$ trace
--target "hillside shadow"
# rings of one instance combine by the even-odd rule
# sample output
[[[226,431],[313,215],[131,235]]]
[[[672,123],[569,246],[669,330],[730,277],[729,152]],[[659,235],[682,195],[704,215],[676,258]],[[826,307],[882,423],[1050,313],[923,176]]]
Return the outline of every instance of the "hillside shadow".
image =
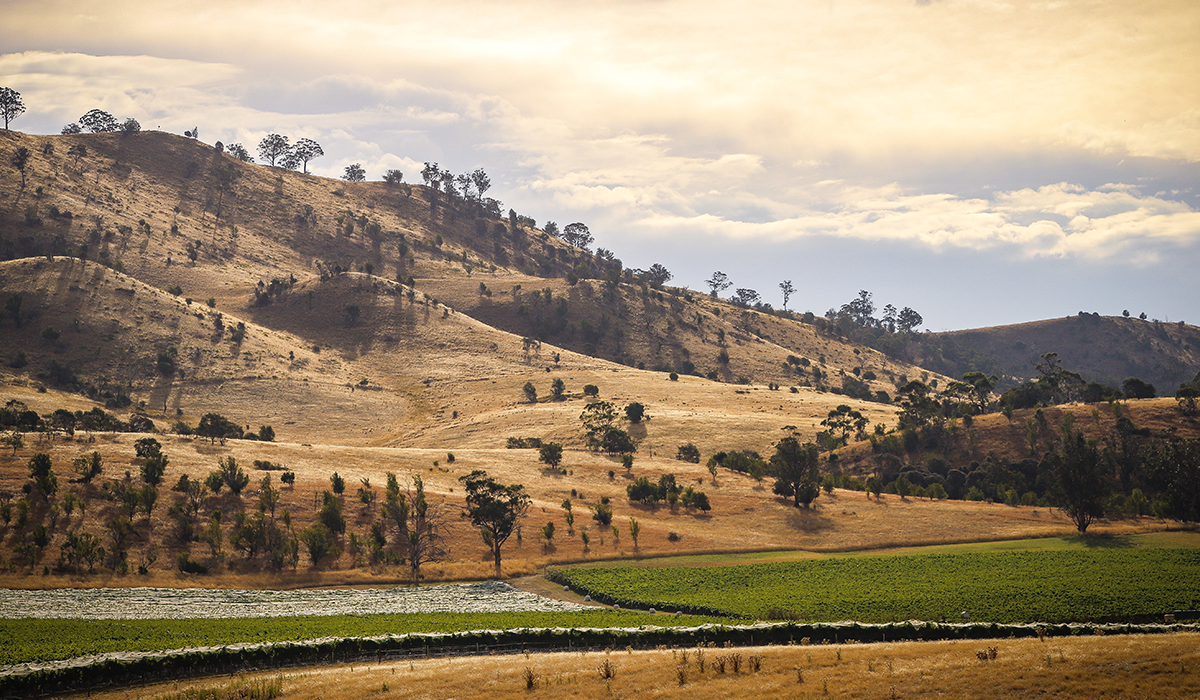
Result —
[[[1136,542],[1128,535],[1117,535],[1101,534],[1089,535],[1085,534],[1067,536],[1063,538],[1067,542],[1085,547],[1089,549],[1131,549],[1137,546]]]
[[[813,534],[832,529],[835,522],[830,518],[823,515],[817,510],[801,508],[790,508],[785,520],[786,524],[795,531],[809,534]]]

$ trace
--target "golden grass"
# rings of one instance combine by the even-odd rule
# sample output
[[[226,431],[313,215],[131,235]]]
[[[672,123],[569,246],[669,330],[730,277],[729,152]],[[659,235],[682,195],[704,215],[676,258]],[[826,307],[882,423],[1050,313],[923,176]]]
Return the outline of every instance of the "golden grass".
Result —
[[[552,700],[563,698],[682,698],[704,700],[711,698],[1023,698],[1027,697],[1146,698],[1193,698],[1200,694],[1200,633],[1181,633],[1157,636],[1110,636],[889,643],[882,644],[682,649],[629,652],[625,650],[425,659],[319,667],[284,672],[282,699],[399,698],[510,698]],[[92,694],[96,698],[160,698],[190,687],[225,686],[227,679],[180,682]],[[246,675],[244,680],[275,678],[277,671]],[[995,660],[980,660],[976,653],[995,647]],[[741,655],[741,671],[734,673],[730,655]],[[600,676],[606,662],[615,674],[607,681]],[[724,673],[718,672],[720,656],[727,656]],[[754,672],[751,659],[757,657],[762,667]]]
[[[509,577],[535,574],[545,565],[688,554],[777,550],[836,552],[936,544],[1063,536],[1075,531],[1067,519],[1046,509],[960,501],[933,501],[884,495],[878,502],[858,492],[836,490],[817,499],[815,509],[797,509],[770,493],[770,483],[722,470],[715,485],[704,467],[661,457],[637,459],[629,476],[613,459],[584,451],[567,451],[564,463],[567,476],[544,470],[532,450],[456,450],[454,463],[448,463],[446,450],[328,446],[231,440],[225,447],[189,437],[157,436],[170,460],[166,483],[150,524],[140,514],[134,519],[139,531],[129,558],[134,569],[147,550],[146,539],[169,540],[170,524],[165,513],[173,495],[167,489],[183,474],[202,479],[222,457],[231,456],[246,468],[253,480],[240,499],[224,490],[214,503],[226,511],[255,508],[258,483],[267,472],[253,470],[254,459],[276,462],[297,473],[295,488],[283,488],[278,511],[289,510],[297,532],[315,520],[318,493],[329,488],[329,477],[335,470],[346,479],[345,511],[349,530],[364,536],[378,510],[359,504],[354,493],[364,477],[380,495],[390,470],[403,481],[420,473],[434,502],[447,502],[450,558],[425,568],[426,581],[481,579],[493,575],[489,555],[476,533],[457,514],[463,493],[457,478],[480,468],[505,483],[523,483],[534,500],[519,540],[514,536],[504,548],[504,574]],[[355,566],[349,552],[325,570],[312,570],[303,555],[298,571],[275,575],[258,572],[230,550],[226,536],[226,563],[206,577],[175,572],[175,549],[163,544],[150,576],[98,574],[86,577],[28,576],[28,568],[0,577],[0,586],[116,585],[291,587],[305,585],[364,585],[406,581],[404,568]],[[133,446],[139,434],[102,435],[94,442],[55,440],[29,444],[13,458],[11,451],[0,453],[0,489],[17,494],[26,479],[25,466],[33,451],[48,451],[59,473],[60,488],[92,494],[81,524],[78,510],[65,525],[104,537],[103,524],[115,507],[96,498],[97,487],[66,484],[72,458],[96,449],[105,457],[107,478],[137,471]],[[666,472],[709,493],[714,509],[706,515],[631,504],[624,493],[629,478],[645,475],[653,479]],[[1148,519],[1098,523],[1091,529],[1097,533],[1124,534],[1165,530],[1169,524]],[[590,508],[604,497],[611,498],[620,535],[616,540],[592,520]],[[575,536],[569,537],[561,501],[570,497],[576,509]],[[536,534],[546,522],[556,523],[554,548],[543,547]],[[636,550],[627,530],[630,516],[638,519],[642,531]],[[208,559],[207,546],[194,542],[189,548],[195,558]],[[53,543],[41,557],[49,565],[58,557]],[[587,527],[592,540],[586,552],[578,533]],[[672,531],[680,537],[675,543],[667,538]],[[270,472],[277,488],[279,472]]]

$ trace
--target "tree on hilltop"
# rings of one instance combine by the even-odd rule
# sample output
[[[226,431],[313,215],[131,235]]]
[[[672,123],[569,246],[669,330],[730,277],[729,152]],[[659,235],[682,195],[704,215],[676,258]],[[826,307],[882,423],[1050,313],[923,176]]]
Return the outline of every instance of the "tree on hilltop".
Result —
[[[98,109],[92,109],[80,118],[78,122],[82,127],[92,133],[107,133],[117,131],[120,127],[113,115],[105,111]]]
[[[716,271],[705,283],[710,289],[710,295],[715,299],[720,292],[733,285],[730,281],[727,274],[721,271]]]
[[[253,163],[254,159],[241,143],[233,143],[226,148],[226,152],[232,156],[243,162]]]
[[[290,146],[287,137],[276,133],[271,133],[264,137],[260,142],[258,146],[258,152],[261,158],[269,163],[273,168],[279,159],[287,156],[290,150]]]
[[[363,182],[366,178],[365,171],[358,162],[345,167],[342,179],[351,182]]]
[[[21,94],[9,87],[2,87],[0,90],[0,113],[3,117],[5,130],[8,130],[10,121],[25,112],[26,108],[22,100]]]
[[[302,138],[295,143],[289,155],[302,166],[303,172],[307,174],[307,163],[316,158],[324,155],[323,149],[316,141],[306,138]]]

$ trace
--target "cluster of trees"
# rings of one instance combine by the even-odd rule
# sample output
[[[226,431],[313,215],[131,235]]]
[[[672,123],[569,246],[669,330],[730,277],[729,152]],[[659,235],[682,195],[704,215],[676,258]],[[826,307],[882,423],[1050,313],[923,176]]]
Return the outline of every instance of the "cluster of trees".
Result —
[[[136,133],[141,131],[141,125],[134,117],[127,118],[123,121],[118,121],[112,114],[100,109],[92,109],[78,119],[78,121],[67,124],[61,130],[61,134],[77,134],[86,131],[90,133],[109,133],[113,132]]]
[[[589,449],[614,454],[628,454],[636,451],[636,445],[629,433],[616,425],[617,417],[616,407],[610,402],[600,400],[589,402],[579,417],[583,425],[585,441]],[[632,409],[632,414],[627,406],[627,415],[631,420],[636,414],[639,421],[645,418],[644,410]]]
[[[687,510],[697,510],[704,512],[711,510],[711,504],[707,495],[702,491],[697,490],[690,486],[685,487],[677,483],[675,475],[670,473],[661,476],[656,484],[644,476],[636,478],[626,489],[629,500],[652,506],[665,501],[673,513],[680,504]]]
[[[826,312],[826,319],[843,327],[847,324],[862,329],[874,329],[889,333],[911,333],[924,322],[919,313],[908,307],[899,310],[891,304],[884,305],[882,317],[877,318],[873,315],[876,309],[872,293],[866,290],[860,290],[858,297],[836,309],[831,309]]]
[[[320,144],[309,138],[298,139],[295,143],[290,143],[288,137],[275,133],[269,133],[258,144],[258,155],[271,167],[278,165],[290,170],[302,169],[302,172],[307,173],[307,163],[316,158],[323,156],[324,152]],[[253,162],[240,144],[234,144],[229,147],[230,152],[243,161]]]
[[[96,406],[88,411],[61,409],[42,415],[32,410],[22,400],[10,399],[0,411],[0,429],[10,431],[5,438],[7,447],[14,443],[22,443],[22,435],[28,433],[60,433],[73,436],[77,431],[92,432],[148,432],[154,429],[153,422],[142,413],[131,414],[126,422]]]

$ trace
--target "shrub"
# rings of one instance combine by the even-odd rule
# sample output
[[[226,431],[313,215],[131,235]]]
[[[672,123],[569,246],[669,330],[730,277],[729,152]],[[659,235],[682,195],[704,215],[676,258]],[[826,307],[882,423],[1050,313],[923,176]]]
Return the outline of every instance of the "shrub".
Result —
[[[584,395],[590,397],[594,397],[598,396],[599,390],[597,386],[593,384],[588,384],[583,387],[583,391]]]
[[[331,485],[334,494],[340,495],[344,493],[345,489],[345,480],[335,471],[330,478]]]
[[[692,443],[687,443],[679,446],[676,457],[676,460],[699,464],[700,459],[700,453],[698,448]]]
[[[606,527],[611,525],[613,517],[613,509],[610,505],[603,503],[593,506],[593,519],[601,525]]]
[[[631,402],[624,409],[627,418],[634,424],[639,423],[644,419],[648,419],[645,413],[644,405],[639,402]]]
[[[556,467],[562,462],[563,448],[561,444],[550,442],[542,445],[539,450],[539,461],[543,462],[551,467]]]
[[[526,402],[531,403],[536,403],[538,399],[536,387],[530,382],[526,382],[523,388],[523,392]]]

